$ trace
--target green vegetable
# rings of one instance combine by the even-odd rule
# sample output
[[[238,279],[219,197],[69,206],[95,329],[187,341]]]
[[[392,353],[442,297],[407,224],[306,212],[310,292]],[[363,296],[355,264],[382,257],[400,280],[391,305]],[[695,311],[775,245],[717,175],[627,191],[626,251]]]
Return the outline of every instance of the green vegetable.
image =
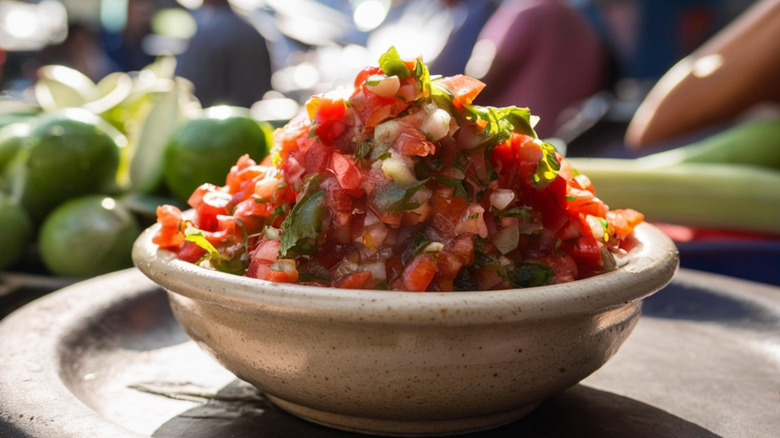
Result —
[[[402,80],[407,78],[411,72],[399,55],[395,47],[391,46],[379,59],[379,68],[388,76],[397,76]]]
[[[323,204],[323,200],[325,192],[320,189],[313,193],[307,193],[292,209],[281,225],[281,240],[279,252],[281,256],[286,256],[291,249],[296,248],[300,241],[307,239],[314,238],[318,235],[321,228],[324,217],[327,212]]]
[[[576,169],[590,177],[600,198],[612,208],[633,208],[644,213],[649,220],[701,227],[776,233],[780,232],[780,150],[780,120],[764,120],[745,123],[686,146],[632,160],[571,158],[571,162]]]
[[[87,277],[101,274],[132,266],[131,251],[134,242],[141,230],[137,222],[129,210],[112,198],[96,195],[91,195],[66,202],[51,213],[42,224],[39,235],[39,248],[42,259],[49,270],[56,275],[75,277]]]
[[[543,155],[539,162],[533,178],[533,184],[539,187],[544,187],[557,177],[560,167],[560,163],[555,156],[556,149],[550,144],[546,142],[542,142],[542,149]]]
[[[413,74],[419,80],[423,96],[429,96],[431,93],[431,82],[430,73],[426,64],[416,59]]]
[[[780,233],[780,172],[752,166],[708,163],[683,163],[667,167],[648,167],[640,165],[637,160],[570,158],[570,162],[576,169],[590,178],[596,188],[597,195],[612,208],[632,208],[644,213],[648,220],[700,227],[776,233]]]
[[[33,224],[25,211],[10,198],[0,193],[0,233],[0,269],[4,269],[14,264],[21,258],[31,241],[33,236]]]
[[[553,269],[546,265],[539,263],[523,263],[508,270],[507,275],[510,284],[514,287],[523,288],[540,286],[548,284],[555,275]]]
[[[126,138],[99,117],[83,109],[71,108],[61,112],[43,116],[32,123],[32,130],[7,167],[3,183],[4,189],[11,193],[27,211],[35,223],[40,223],[50,211],[66,200],[91,193],[108,193],[116,188],[116,178],[120,157],[120,148],[126,144]]]
[[[747,123],[731,128],[692,144],[667,151],[642,157],[636,161],[640,165],[650,167],[659,167],[673,165],[681,163],[722,163],[752,165],[780,170],[780,120],[761,120]]]
[[[30,124],[25,122],[16,122],[0,128],[0,178],[1,180],[5,168],[13,159],[19,150],[22,149],[24,143],[31,130]]]
[[[464,107],[469,113],[469,119],[473,121],[482,120],[486,121],[487,125],[484,131],[485,135],[492,139],[492,146],[500,144],[507,140],[510,136],[512,132],[516,132],[538,138],[532,127],[538,122],[538,117],[532,116],[528,108],[520,108],[515,106],[500,108],[489,106],[465,105]]]
[[[185,240],[189,241],[194,243],[206,251],[206,254],[197,263],[208,260],[211,266],[218,271],[241,275],[245,272],[247,267],[242,260],[242,257],[234,255],[232,258],[228,258],[219,252],[203,235],[199,230],[192,228],[185,231]]]
[[[424,186],[428,179],[414,183],[410,186],[404,187],[391,183],[386,185],[378,190],[374,200],[378,208],[382,211],[388,211],[392,213],[400,213],[415,209],[423,203],[411,201],[413,196]]]

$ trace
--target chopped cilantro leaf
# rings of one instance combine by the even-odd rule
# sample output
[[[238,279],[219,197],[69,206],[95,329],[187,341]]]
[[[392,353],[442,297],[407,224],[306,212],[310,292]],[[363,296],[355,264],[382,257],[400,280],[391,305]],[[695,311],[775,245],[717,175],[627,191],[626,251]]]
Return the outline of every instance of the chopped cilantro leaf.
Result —
[[[304,249],[311,246],[306,240],[310,238],[314,238],[318,235],[321,228],[324,217],[327,211],[322,202],[325,194],[324,190],[320,189],[313,193],[309,189],[307,193],[292,209],[281,225],[281,243],[279,252],[281,256],[286,256],[290,250],[299,245]],[[312,180],[307,188],[311,189]]]
[[[382,210],[392,213],[400,213],[414,209],[420,206],[420,202],[412,201],[412,197],[423,187],[428,180],[426,179],[415,183],[407,187],[403,187],[393,183],[388,184],[377,190],[374,200],[376,206]]]
[[[539,263],[524,263],[510,269],[507,273],[507,277],[512,287],[534,287],[548,284],[555,277],[555,273],[549,266]]]
[[[560,163],[555,155],[556,151],[553,145],[543,141],[542,148],[543,156],[539,162],[532,181],[538,187],[544,187],[549,183],[556,178],[560,169]]]
[[[391,46],[379,59],[379,68],[388,76],[397,76],[402,80],[408,78],[411,72],[399,55],[395,47]]]
[[[355,153],[356,160],[361,160],[365,159],[372,150],[373,142],[370,140],[364,140],[358,147]]]

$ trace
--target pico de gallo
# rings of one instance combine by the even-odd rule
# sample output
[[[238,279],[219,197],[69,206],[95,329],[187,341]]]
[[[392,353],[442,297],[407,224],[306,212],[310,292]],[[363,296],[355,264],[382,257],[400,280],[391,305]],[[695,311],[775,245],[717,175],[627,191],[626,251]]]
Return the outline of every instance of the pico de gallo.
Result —
[[[579,173],[549,144],[539,139],[533,129],[536,119],[527,108],[478,106],[471,103],[486,84],[467,76],[433,77],[421,59],[403,60],[392,47],[379,60],[379,65],[365,68],[356,76],[353,89],[312,96],[305,105],[306,113],[276,131],[270,155],[259,164],[247,156],[241,157],[228,173],[225,186],[202,184],[188,200],[193,216],[183,215],[178,208],[165,205],[157,209],[160,228],[153,240],[159,247],[175,252],[180,259],[215,269],[265,280],[344,288],[415,291],[467,291],[530,287],[572,281],[615,269],[615,256],[631,244],[633,229],[644,217],[634,210],[611,210],[598,198],[588,177]]]

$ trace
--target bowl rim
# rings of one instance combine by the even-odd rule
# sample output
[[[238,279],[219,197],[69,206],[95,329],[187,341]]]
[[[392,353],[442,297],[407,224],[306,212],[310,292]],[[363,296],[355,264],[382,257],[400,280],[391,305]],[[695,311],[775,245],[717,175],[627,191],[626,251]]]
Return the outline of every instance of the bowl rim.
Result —
[[[200,302],[212,304],[240,311],[319,321],[411,325],[494,324],[502,322],[563,318],[578,315],[591,315],[638,301],[667,285],[679,269],[679,254],[671,239],[647,222],[635,227],[636,246],[625,256],[624,263],[614,271],[567,283],[528,288],[483,291],[418,293],[402,291],[352,290],[307,285],[276,283],[212,270],[178,259],[173,252],[161,249],[151,241],[161,224],[156,224],[146,229],[136,240],[132,254],[134,263],[145,275],[172,294]]]

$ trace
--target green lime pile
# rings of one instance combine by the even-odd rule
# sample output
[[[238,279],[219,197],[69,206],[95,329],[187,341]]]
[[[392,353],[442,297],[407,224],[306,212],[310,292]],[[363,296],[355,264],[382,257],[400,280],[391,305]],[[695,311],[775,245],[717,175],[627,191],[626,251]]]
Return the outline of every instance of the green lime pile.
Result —
[[[43,116],[31,122],[29,132],[25,137],[11,136],[0,145],[0,149],[15,152],[6,165],[2,185],[6,192],[11,194],[26,210],[37,224],[58,205],[71,198],[92,193],[108,192],[115,188],[121,147],[127,142],[123,136],[99,117],[85,110],[70,109],[59,113]],[[3,129],[15,128],[15,124]]]
[[[24,209],[11,199],[11,198],[0,193],[0,230],[4,230],[0,235],[0,266],[0,270],[4,269],[16,262],[24,253],[32,239],[33,229],[32,222]]]
[[[0,269],[24,268],[18,263],[25,255],[38,256],[51,274],[74,277],[89,277],[132,266],[131,257],[132,244],[142,228],[154,223],[156,206],[166,203],[186,208],[186,201],[194,189],[206,182],[223,186],[229,169],[241,155],[248,154],[258,162],[268,154],[271,126],[252,119],[248,109],[225,106],[202,109],[192,94],[191,83],[173,76],[172,58],[164,58],[134,76],[119,72],[108,76],[96,84],[76,71],[62,66],[46,66],[40,70],[35,92],[39,105],[34,111],[18,105],[8,112],[0,101],[0,230]]]

